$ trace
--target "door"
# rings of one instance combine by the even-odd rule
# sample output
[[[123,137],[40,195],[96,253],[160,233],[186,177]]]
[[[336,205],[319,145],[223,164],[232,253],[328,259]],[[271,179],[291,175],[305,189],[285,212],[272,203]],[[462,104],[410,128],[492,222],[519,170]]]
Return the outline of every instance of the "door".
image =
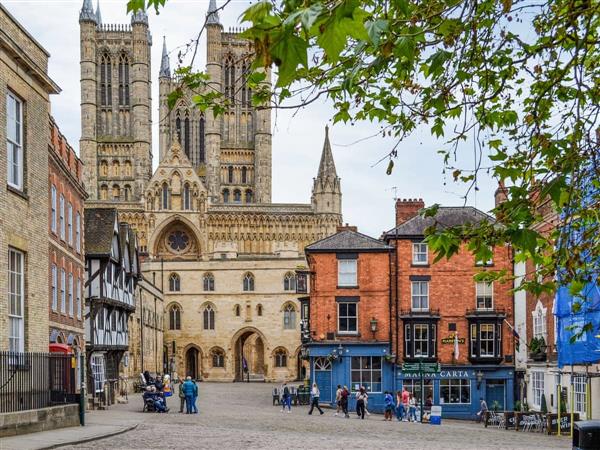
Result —
[[[330,361],[323,357],[315,358],[314,365],[314,371],[315,377],[314,381],[317,385],[320,391],[320,401],[323,402],[329,403],[332,401],[331,372],[332,367]]]
[[[494,402],[497,402],[499,411],[503,411],[505,408],[505,387],[504,380],[486,380],[486,401],[489,409],[492,410],[494,409]]]

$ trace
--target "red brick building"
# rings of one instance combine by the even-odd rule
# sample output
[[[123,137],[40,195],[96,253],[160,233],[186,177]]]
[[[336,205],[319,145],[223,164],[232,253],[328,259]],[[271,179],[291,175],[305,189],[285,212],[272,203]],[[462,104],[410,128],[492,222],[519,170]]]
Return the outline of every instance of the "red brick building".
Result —
[[[49,320],[49,343],[67,344],[76,352],[85,349],[83,306],[83,291],[85,271],[83,210],[86,194],[82,178],[83,164],[60,131],[54,120],[49,118],[49,137],[48,154],[49,178],[48,182],[49,196],[48,214],[49,252],[49,298],[48,302]]]
[[[365,386],[370,394],[369,409],[380,409],[383,405],[383,391],[393,389],[393,372],[394,360],[391,356],[391,326],[392,322],[390,278],[391,247],[381,241],[357,232],[356,227],[338,227],[338,233],[310,245],[305,250],[309,264],[310,282],[310,297],[308,303],[308,328],[310,332],[310,341],[307,345],[310,359],[311,379],[317,382],[321,391],[321,402],[334,402],[336,385],[346,385],[353,392],[360,386]]]
[[[385,234],[385,240],[396,249],[395,260],[394,306],[398,309],[397,320],[393,330],[394,351],[400,362],[439,362],[443,366],[440,373],[427,376],[424,385],[424,397],[431,396],[435,404],[442,404],[445,417],[472,417],[479,408],[479,397],[486,398],[490,407],[495,400],[501,408],[512,409],[514,398],[514,339],[506,321],[513,324],[513,298],[510,284],[475,282],[474,275],[488,267],[512,273],[512,258],[510,247],[494,247],[492,260],[479,263],[464,245],[456,256],[433,263],[435,256],[424,241],[425,230],[430,226],[447,227],[495,221],[492,217],[472,207],[440,207],[434,218],[422,218],[418,211],[426,206],[422,200],[397,200],[396,207],[396,227]],[[402,372],[399,366],[397,374],[397,386],[403,385],[419,396],[421,389],[413,374]]]

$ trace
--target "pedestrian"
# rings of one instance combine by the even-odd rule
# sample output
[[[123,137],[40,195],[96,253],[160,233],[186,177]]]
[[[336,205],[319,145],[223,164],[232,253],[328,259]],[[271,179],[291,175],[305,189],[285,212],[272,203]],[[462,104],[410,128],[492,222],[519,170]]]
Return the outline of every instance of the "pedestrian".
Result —
[[[193,385],[193,404],[192,402],[193,409],[193,413],[196,414],[198,413],[197,403],[198,393],[198,388],[197,384],[195,380],[191,380]]]
[[[486,418],[485,417],[485,416],[488,410],[488,407],[486,402],[481,396],[480,398],[480,410],[477,414],[477,423],[479,423]]]
[[[186,414],[190,414],[193,412],[194,390],[194,384],[191,379],[191,376],[186,376],[186,380],[183,384],[182,389],[185,397],[186,409]]]
[[[313,383],[313,386],[311,392],[312,401],[311,403],[311,407],[308,413],[310,415],[312,415],[312,413],[315,406],[319,411],[322,416],[324,413],[322,409],[320,408],[319,403],[320,392],[316,383]]]
[[[338,416],[341,409],[342,408],[341,403],[341,399],[342,389],[341,385],[337,385],[336,396],[336,402],[337,408],[335,413],[334,416]]]
[[[394,405],[393,406],[394,401],[392,395],[387,391],[385,391],[384,398],[384,403],[385,407],[384,414],[384,420],[390,420],[391,422],[393,413]]]
[[[365,389],[362,385],[356,395],[357,404],[356,409],[357,414],[359,419],[363,419],[364,421],[365,411],[365,402],[367,401],[368,397],[368,396]]]
[[[178,412],[182,413],[184,412],[185,400],[185,394],[183,390],[184,380],[180,379],[179,378],[178,394],[180,401],[180,411]]]
[[[350,393],[349,392],[347,386],[344,386],[341,393],[341,405],[343,413],[345,418],[349,418],[348,409],[348,401]]]
[[[403,409],[404,413],[403,420],[406,421],[408,420],[409,410],[409,401],[410,395],[408,391],[407,392],[406,387],[403,387],[402,394],[402,399]]]
[[[284,412],[286,407],[288,408],[288,413],[291,413],[291,399],[290,390],[285,381],[282,386],[282,408],[281,412]]]
[[[416,401],[412,393],[410,393],[409,400],[409,421],[416,422],[417,422],[416,411]]]
[[[405,413],[403,404],[402,399],[402,392],[397,390],[396,395],[396,417],[398,421],[402,421],[404,417]]]

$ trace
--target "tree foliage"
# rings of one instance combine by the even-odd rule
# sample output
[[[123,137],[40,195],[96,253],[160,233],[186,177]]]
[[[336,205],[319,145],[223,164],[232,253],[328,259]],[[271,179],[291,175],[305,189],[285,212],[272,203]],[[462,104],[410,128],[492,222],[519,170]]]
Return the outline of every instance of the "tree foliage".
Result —
[[[600,186],[599,125],[600,101],[600,0],[519,1],[515,0],[296,0],[264,1],[251,4],[241,17],[250,26],[243,34],[254,43],[254,104],[266,107],[300,107],[326,96],[335,106],[334,122],[370,121],[376,124],[382,135],[395,137],[396,145],[389,149],[389,174],[395,158],[401,157],[398,144],[418,128],[426,127],[445,144],[438,150],[455,180],[472,189],[481,170],[489,171],[506,190],[507,200],[493,210],[498,223],[445,229],[431,228],[428,241],[441,258],[454,255],[465,241],[478,260],[489,260],[491,246],[509,244],[514,248],[516,261],[532,261],[540,276],[528,277],[523,287],[535,293],[553,292],[559,283],[571,285],[574,296],[580,294],[585,283],[598,282],[600,254]],[[464,150],[466,141],[492,163],[469,171],[452,166],[454,154]],[[160,8],[166,0],[130,0],[130,5]],[[215,106],[217,114],[227,100],[208,92],[213,97],[203,103]],[[277,67],[275,84],[265,84],[264,69]],[[489,271],[481,276],[490,279],[507,277],[505,273]]]

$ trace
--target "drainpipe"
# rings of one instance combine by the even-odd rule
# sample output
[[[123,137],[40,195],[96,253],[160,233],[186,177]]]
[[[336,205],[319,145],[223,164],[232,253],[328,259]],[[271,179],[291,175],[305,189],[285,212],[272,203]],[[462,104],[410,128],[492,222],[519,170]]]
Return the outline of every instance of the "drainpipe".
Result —
[[[143,374],[144,372],[144,320],[143,297],[143,289],[140,289],[140,333],[141,347],[140,345],[141,351],[141,370]]]

